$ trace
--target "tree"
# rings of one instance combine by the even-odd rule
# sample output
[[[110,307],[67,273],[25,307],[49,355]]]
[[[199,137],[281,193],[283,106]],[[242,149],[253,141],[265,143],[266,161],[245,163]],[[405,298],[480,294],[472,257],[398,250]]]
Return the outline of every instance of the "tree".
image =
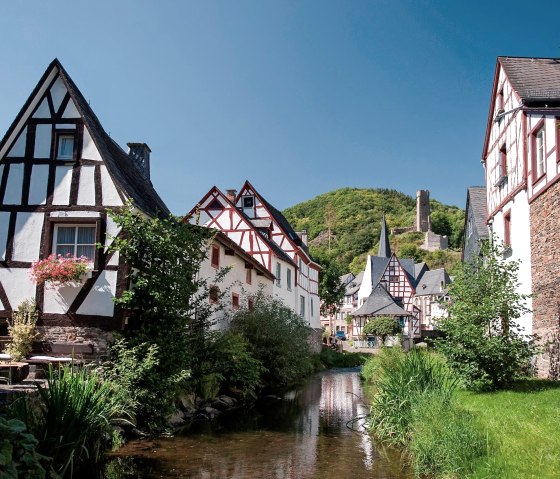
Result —
[[[516,321],[527,311],[526,302],[527,296],[517,293],[517,274],[519,267],[518,262],[504,260],[504,248],[494,241],[481,244],[481,256],[475,258],[469,263],[463,263],[449,288],[450,300],[447,305],[448,316],[439,321],[438,327],[446,337],[437,341],[437,347],[446,357],[450,365],[470,388],[483,390],[503,388],[525,372],[529,365],[529,360],[536,352],[534,337],[524,334]]]
[[[213,233],[209,229],[189,224],[171,216],[167,218],[149,218],[139,215],[130,206],[119,211],[111,213],[111,217],[122,230],[109,247],[109,252],[117,251],[130,267],[128,277],[131,287],[114,300],[129,313],[129,329],[125,334],[125,340],[112,350],[112,359],[115,370],[134,357],[150,359],[134,377],[126,380],[135,386],[130,391],[139,406],[138,415],[141,425],[154,429],[165,427],[165,418],[173,409],[174,401],[179,392],[186,387],[186,379],[196,379],[202,356],[199,349],[205,347],[205,338],[209,330],[208,320],[213,310],[207,299],[208,291],[207,280],[199,278],[198,274],[202,261],[206,258],[208,245]]]
[[[324,218],[324,222],[328,232],[328,248],[329,254],[331,250],[331,246],[332,230],[336,228],[338,221],[337,217],[337,213],[335,209],[331,203],[328,203],[325,208]]]
[[[395,317],[385,316],[381,316],[370,319],[363,328],[363,334],[381,337],[381,341],[382,345],[385,344],[386,337],[390,335],[395,335],[400,333],[402,329],[400,323]]]

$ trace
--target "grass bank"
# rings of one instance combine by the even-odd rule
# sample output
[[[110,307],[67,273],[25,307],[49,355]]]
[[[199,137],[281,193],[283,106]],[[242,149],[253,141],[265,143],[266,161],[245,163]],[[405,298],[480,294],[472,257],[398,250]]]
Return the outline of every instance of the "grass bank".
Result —
[[[489,439],[489,455],[482,460],[477,461],[469,479],[481,479],[485,478],[546,479],[559,477],[560,472],[560,383],[534,379],[517,382],[511,390],[488,393],[474,393],[463,391],[457,391],[457,398],[464,408],[475,416],[478,426]]]
[[[405,353],[399,349],[391,349],[368,361],[361,372],[372,388],[371,395],[372,407],[369,422],[372,432],[382,440],[403,447],[418,477],[482,479],[538,479],[557,478],[560,468],[560,383],[533,379],[518,381],[508,390],[489,393],[473,393],[458,388],[439,356],[423,352]]]
[[[318,357],[318,359],[323,366],[328,369],[335,368],[340,368],[355,367],[363,365],[372,355],[367,353],[349,352],[338,352],[324,347]]]

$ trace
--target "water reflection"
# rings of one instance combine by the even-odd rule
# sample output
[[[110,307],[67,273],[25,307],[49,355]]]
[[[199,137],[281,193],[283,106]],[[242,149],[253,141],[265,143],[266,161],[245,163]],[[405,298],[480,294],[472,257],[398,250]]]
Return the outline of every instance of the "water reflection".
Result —
[[[362,389],[357,371],[337,370],[320,374],[311,379],[304,387],[287,393],[281,400],[269,399],[262,400],[250,411],[243,414],[236,412],[223,416],[215,424],[205,424],[176,437],[130,443],[120,450],[109,466],[104,477],[108,479],[172,477],[207,479],[242,479],[273,478],[277,479],[380,478],[388,479],[413,477],[401,465],[399,453],[381,448],[373,442],[369,435],[364,434],[361,421],[351,422],[352,430],[347,425],[355,418],[365,415],[367,409],[361,400]]]

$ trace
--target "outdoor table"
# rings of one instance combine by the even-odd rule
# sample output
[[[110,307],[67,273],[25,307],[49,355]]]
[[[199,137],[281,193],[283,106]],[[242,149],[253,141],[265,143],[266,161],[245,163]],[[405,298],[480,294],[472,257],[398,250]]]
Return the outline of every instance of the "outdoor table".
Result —
[[[0,373],[7,373],[7,378],[8,384],[13,384],[21,382],[28,376],[29,372],[29,364],[26,362],[2,362],[0,365]]]

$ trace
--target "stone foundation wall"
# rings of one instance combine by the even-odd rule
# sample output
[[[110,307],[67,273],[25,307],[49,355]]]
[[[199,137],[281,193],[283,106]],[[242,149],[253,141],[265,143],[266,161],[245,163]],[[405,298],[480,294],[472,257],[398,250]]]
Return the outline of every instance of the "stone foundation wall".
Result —
[[[310,346],[310,348],[313,353],[320,353],[322,348],[322,335],[323,331],[319,328],[310,328],[309,331],[308,341]]]
[[[37,329],[41,336],[42,341],[61,343],[94,344],[94,352],[95,356],[103,355],[107,350],[108,343],[112,341],[113,336],[111,332],[106,331],[99,328],[91,327],[67,326],[37,326]]]
[[[544,353],[537,358],[536,364],[537,372],[540,377],[547,377],[553,379],[560,379],[560,258],[560,237],[558,230],[560,223],[560,182],[557,182],[533,202],[530,206],[531,252],[531,261],[533,320],[533,333],[540,336],[540,342],[544,349]]]

